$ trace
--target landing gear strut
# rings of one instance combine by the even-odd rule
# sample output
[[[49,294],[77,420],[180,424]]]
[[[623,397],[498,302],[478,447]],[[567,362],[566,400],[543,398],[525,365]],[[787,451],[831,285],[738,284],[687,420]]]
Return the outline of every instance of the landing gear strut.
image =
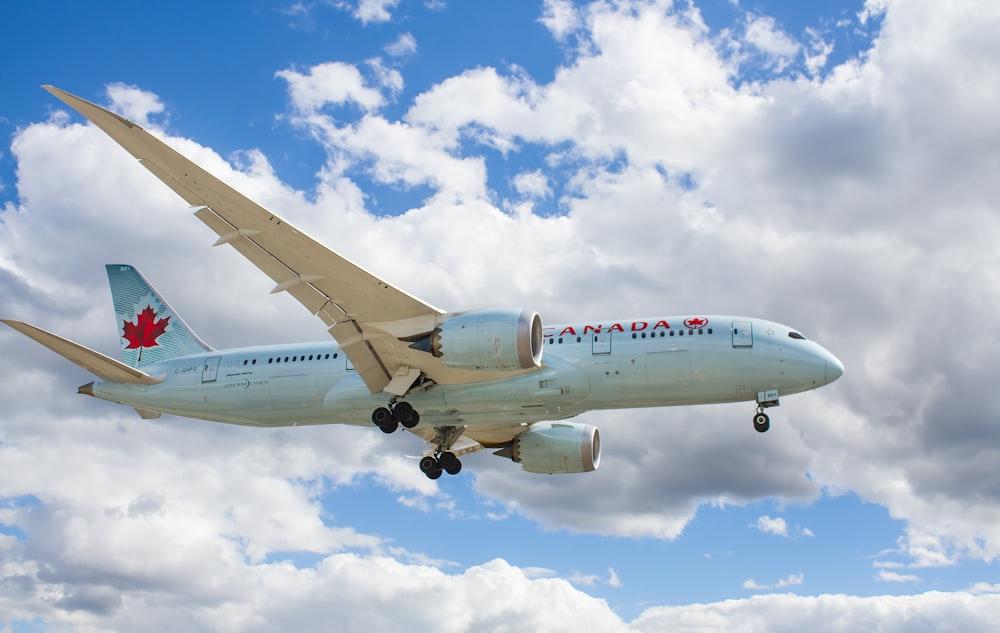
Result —
[[[757,407],[756,412],[753,418],[753,425],[755,430],[760,433],[768,432],[770,426],[769,416],[764,411],[765,408],[779,406],[779,396],[777,390],[762,391],[757,393]]]
[[[395,432],[401,424],[405,428],[414,428],[418,423],[420,418],[419,413],[406,401],[396,402],[395,398],[389,402],[389,407],[380,407],[374,410],[371,417],[372,421],[379,429],[388,434]]]
[[[457,475],[462,469],[462,464],[459,458],[451,449],[465,431],[465,426],[448,426],[444,427],[435,427],[436,434],[431,443],[434,447],[431,453],[422,457],[419,463],[420,470],[430,479],[439,479],[443,472],[452,475]]]

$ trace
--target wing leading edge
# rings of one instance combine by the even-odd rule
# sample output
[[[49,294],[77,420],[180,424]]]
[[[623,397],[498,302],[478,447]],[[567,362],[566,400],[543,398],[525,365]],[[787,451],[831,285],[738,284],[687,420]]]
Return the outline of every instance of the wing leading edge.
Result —
[[[396,288],[324,246],[290,224],[244,196],[177,152],[136,124],[101,107],[47,84],[45,89],[88,119],[139,160],[141,164],[197,210],[195,215],[220,236],[215,245],[229,244],[277,283],[272,292],[287,292],[323,321],[331,334],[338,342],[372,393],[384,390],[395,377],[408,375],[419,362],[403,339],[432,331],[443,312]],[[420,367],[433,377],[433,367]]]

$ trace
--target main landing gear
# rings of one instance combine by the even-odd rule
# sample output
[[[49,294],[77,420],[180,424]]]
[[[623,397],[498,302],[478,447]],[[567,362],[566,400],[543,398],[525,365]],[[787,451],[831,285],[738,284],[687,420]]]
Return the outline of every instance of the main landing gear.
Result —
[[[462,468],[461,462],[456,454],[451,449],[466,430],[464,426],[443,426],[435,428],[435,436],[430,442],[433,446],[433,452],[421,458],[419,465],[421,471],[430,479],[438,479],[443,472],[453,475],[458,474]]]
[[[427,455],[421,458],[419,465],[420,470],[430,479],[434,480],[440,478],[442,472],[446,472],[450,475],[456,475],[462,470],[462,464],[459,458],[453,453],[449,451],[435,451],[433,455]]]
[[[381,430],[387,434],[393,433],[401,425],[405,428],[413,428],[418,424],[420,417],[418,412],[408,403],[404,401],[398,402],[394,399],[389,401],[389,407],[380,407],[374,410],[372,414],[372,422]]]
[[[455,475],[461,471],[462,464],[459,458],[451,449],[464,432],[465,426],[444,426],[435,428],[435,436],[430,442],[433,446],[432,452],[422,457],[419,463],[420,470],[430,479],[439,479],[443,473]],[[387,435],[396,431],[400,425],[408,429],[414,428],[419,423],[420,415],[409,402],[399,401],[394,397],[389,401],[388,406],[375,409],[372,414],[372,422]]]

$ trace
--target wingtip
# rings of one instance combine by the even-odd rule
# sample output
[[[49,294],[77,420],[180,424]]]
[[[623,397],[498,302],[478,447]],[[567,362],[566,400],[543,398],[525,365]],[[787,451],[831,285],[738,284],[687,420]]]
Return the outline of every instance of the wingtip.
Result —
[[[51,85],[45,84],[42,88],[98,126],[114,138],[116,136],[108,126],[111,121],[116,121],[130,128],[140,127],[126,118],[92,102]]]
[[[70,95],[65,91],[60,89],[53,85],[49,84],[44,84],[40,87],[58,98],[62,99],[64,95]]]

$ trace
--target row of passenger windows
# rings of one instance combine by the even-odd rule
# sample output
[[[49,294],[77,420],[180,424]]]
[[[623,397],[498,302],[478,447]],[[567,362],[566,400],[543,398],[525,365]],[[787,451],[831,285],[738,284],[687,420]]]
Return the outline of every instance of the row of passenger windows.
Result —
[[[268,358],[268,364],[295,362],[314,361],[336,359],[339,357],[339,353],[327,354],[322,354],[298,355],[279,357],[274,357]],[[247,360],[246,358],[243,363],[244,366],[257,364],[257,359]]]
[[[687,335],[693,335],[713,334],[713,328],[702,329],[697,330],[691,329],[687,330]],[[671,329],[669,332],[669,337],[680,336],[685,336],[685,330],[675,330]],[[549,344],[561,344],[565,341],[563,337],[553,337],[548,339]],[[632,332],[632,339],[642,338],[643,339],[647,338],[647,332]],[[668,336],[667,330],[660,330],[658,336],[662,338]],[[648,338],[656,338],[658,333],[652,332],[648,334]],[[582,337],[578,336],[575,339],[577,343],[582,342]],[[593,339],[595,341],[599,340],[596,334]],[[569,339],[565,342],[571,342]]]

